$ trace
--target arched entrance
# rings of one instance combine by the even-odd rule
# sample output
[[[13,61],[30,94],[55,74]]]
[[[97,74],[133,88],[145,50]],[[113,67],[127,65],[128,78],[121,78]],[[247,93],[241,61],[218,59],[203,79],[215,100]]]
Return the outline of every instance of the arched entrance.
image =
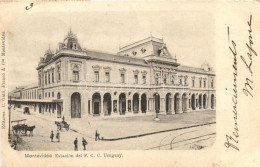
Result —
[[[179,105],[180,101],[180,99],[179,95],[180,97],[179,93],[176,93],[174,97],[174,109],[175,113],[178,113],[180,109]]]
[[[215,98],[213,93],[211,96],[211,109],[214,109],[215,107]]]
[[[103,107],[105,116],[106,115],[110,115],[111,113],[111,97],[110,93],[106,93],[104,96]]]
[[[154,106],[156,108],[154,108],[157,113],[161,112],[160,111],[160,95],[158,93],[154,93],[153,98],[154,96],[154,103],[155,101]]]
[[[126,109],[126,97],[124,93],[121,93],[119,96],[119,110],[120,114],[123,114],[124,116]]]
[[[203,108],[206,109],[207,105],[206,106],[207,102],[207,98],[205,93],[203,96]]]
[[[147,107],[147,98],[145,92],[143,95],[142,93],[141,100],[141,109],[142,113],[146,113]]]
[[[57,118],[61,118],[61,105],[59,104],[57,104]]]
[[[167,93],[166,96],[166,112],[167,114],[171,114],[172,110],[172,105],[171,104],[172,98],[171,97],[171,93]]]
[[[187,111],[187,95],[185,92],[182,96],[182,111]]]
[[[135,93],[133,96],[133,111],[134,113],[138,113],[139,109],[139,97],[138,93]]]
[[[99,115],[100,114],[101,106],[101,97],[99,93],[95,93],[94,95],[93,93],[92,99],[93,113],[95,115]]]
[[[71,99],[71,118],[81,118],[81,97],[79,93],[77,92],[76,92],[72,94]]]
[[[196,110],[195,109],[196,105],[195,107],[196,103],[195,94],[192,94],[191,99],[191,104],[192,110]]]
[[[202,95],[200,93],[199,98],[199,109],[203,108],[202,107]]]

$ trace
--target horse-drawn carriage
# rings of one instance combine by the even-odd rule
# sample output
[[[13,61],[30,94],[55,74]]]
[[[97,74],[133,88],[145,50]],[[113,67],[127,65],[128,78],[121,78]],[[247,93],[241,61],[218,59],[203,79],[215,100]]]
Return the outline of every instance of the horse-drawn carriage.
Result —
[[[29,136],[33,136],[33,131],[35,127],[36,126],[29,126],[25,124],[26,119],[21,119],[23,120],[19,120],[11,121],[12,126],[13,134],[19,135],[22,134],[27,135],[28,130],[30,132],[29,135]],[[16,125],[13,124],[16,123]]]
[[[65,121],[62,121],[58,122],[60,121],[55,121],[56,126],[57,124],[57,129],[61,131],[63,129],[67,130],[68,132],[69,128],[69,124]]]

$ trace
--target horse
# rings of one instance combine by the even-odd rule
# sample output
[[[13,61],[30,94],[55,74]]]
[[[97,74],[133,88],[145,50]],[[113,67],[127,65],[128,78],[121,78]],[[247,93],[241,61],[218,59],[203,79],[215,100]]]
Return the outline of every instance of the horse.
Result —
[[[35,125],[33,126],[26,126],[25,131],[26,136],[27,135],[27,131],[29,131],[29,133],[30,131],[29,136],[33,136],[33,131],[36,126]]]

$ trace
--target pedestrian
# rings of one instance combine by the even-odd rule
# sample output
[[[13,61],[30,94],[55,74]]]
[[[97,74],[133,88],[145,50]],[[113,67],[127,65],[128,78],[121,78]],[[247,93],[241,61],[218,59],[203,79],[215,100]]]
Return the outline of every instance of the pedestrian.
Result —
[[[56,138],[58,141],[59,143],[60,141],[60,132],[61,131],[57,130]]]
[[[62,120],[62,122],[65,122],[65,117],[63,115]]]
[[[99,140],[100,138],[99,137],[100,135],[97,131],[96,129],[95,137],[95,141]]]
[[[77,151],[78,151],[78,142],[77,138],[75,138],[74,143],[74,150]]]
[[[84,149],[82,150],[86,150],[86,145],[88,144],[86,140],[85,141],[84,137],[82,137],[82,144]]]
[[[54,135],[53,131],[51,131],[51,135],[50,136],[51,142],[53,142]]]

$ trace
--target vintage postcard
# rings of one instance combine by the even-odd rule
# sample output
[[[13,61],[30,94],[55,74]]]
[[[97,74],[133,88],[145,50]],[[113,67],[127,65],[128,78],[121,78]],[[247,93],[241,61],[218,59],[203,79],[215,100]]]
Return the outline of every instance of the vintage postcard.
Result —
[[[260,145],[259,78],[260,28],[260,5],[259,1],[251,2],[193,2],[159,1],[127,2],[115,1],[111,2],[69,1],[42,1],[18,2],[0,2],[1,73],[1,162],[3,167],[20,166],[59,166],[179,166],[228,167],[237,166],[260,166]]]

